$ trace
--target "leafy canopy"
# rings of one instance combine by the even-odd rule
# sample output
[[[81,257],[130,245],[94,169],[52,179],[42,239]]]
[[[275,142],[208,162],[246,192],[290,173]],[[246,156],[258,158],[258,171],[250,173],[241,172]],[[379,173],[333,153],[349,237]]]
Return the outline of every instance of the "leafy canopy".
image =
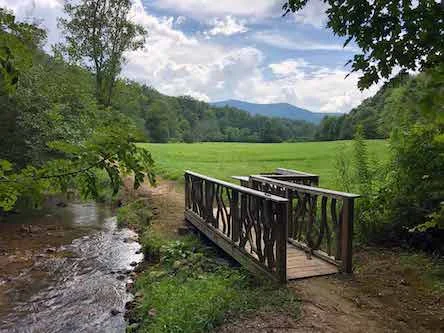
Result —
[[[68,56],[71,61],[82,65],[95,74],[96,80],[96,93],[98,101],[102,104],[109,106],[117,77],[121,70],[121,66],[125,59],[123,55],[125,51],[136,50],[144,46],[146,31],[142,26],[132,22],[128,16],[132,5],[130,0],[87,0],[79,1],[67,0],[64,7],[67,18],[59,18],[59,25],[63,30],[66,41],[66,45],[59,45],[58,49]]]
[[[347,63],[352,63],[352,72],[362,71],[363,75],[359,78],[358,87],[364,89],[381,80],[390,76],[395,68],[414,70],[430,68],[444,61],[444,1],[440,3],[434,0],[380,0],[376,1],[370,0],[323,0],[329,7],[327,11],[328,21],[327,25],[337,35],[347,37],[344,47],[353,40],[363,50]],[[288,0],[283,6],[284,13],[297,12],[307,5],[309,0]]]
[[[75,65],[68,64],[58,57],[52,57],[44,53],[40,48],[45,35],[44,31],[33,25],[17,23],[13,15],[2,9],[0,13],[1,24],[2,60],[2,69],[15,75],[9,77],[2,74],[0,82],[0,155],[0,210],[10,211],[20,202],[37,204],[42,195],[53,192],[65,192],[69,189],[77,190],[85,197],[96,198],[103,183],[117,193],[124,175],[133,175],[135,180],[134,185],[137,189],[146,176],[151,183],[154,183],[153,161],[148,151],[139,148],[134,144],[142,138],[133,122],[116,108],[104,106],[95,96],[93,77],[90,72]],[[105,181],[103,175],[109,176]]]
[[[20,71],[31,66],[31,51],[39,47],[46,37],[46,32],[31,24],[16,22],[15,17],[10,12],[3,8],[0,8],[0,86],[8,93],[13,93],[17,85]]]

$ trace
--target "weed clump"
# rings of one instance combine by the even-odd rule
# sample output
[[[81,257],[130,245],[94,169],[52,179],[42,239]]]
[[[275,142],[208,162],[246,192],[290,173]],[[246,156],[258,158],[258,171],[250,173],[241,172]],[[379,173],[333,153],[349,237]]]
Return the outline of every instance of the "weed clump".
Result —
[[[143,232],[150,225],[153,215],[147,199],[139,199],[128,203],[121,207],[117,211],[117,223],[119,227],[129,227],[133,229],[138,232]]]

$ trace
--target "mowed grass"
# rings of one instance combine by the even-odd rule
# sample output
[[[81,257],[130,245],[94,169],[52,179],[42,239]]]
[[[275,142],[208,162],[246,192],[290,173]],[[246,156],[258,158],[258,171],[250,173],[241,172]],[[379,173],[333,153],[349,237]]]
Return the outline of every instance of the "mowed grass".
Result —
[[[182,180],[184,170],[190,170],[221,179],[237,183],[231,176],[236,175],[248,175],[272,171],[279,167],[292,169],[319,174],[321,178],[321,187],[334,188],[337,175],[335,168],[338,153],[342,151],[351,157],[353,150],[353,141],[337,141],[332,142],[281,143],[275,144],[234,143],[156,144],[140,144],[152,153],[155,160],[157,173],[162,177],[175,180]],[[381,140],[367,140],[370,159],[376,161],[384,161],[388,159],[389,153],[387,141]]]

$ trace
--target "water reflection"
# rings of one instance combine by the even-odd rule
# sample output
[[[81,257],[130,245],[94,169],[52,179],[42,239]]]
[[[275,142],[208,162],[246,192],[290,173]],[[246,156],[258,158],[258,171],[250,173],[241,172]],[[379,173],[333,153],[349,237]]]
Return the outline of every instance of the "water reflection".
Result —
[[[55,249],[53,254],[37,256],[33,265],[14,279],[13,287],[7,292],[10,300],[9,310],[0,317],[0,332],[125,332],[125,325],[123,314],[125,303],[130,300],[131,295],[126,292],[127,273],[133,269],[131,264],[142,261],[142,254],[137,254],[141,247],[135,240],[135,233],[127,229],[118,230],[115,217],[104,217],[110,213],[93,204],[72,204],[65,208],[63,223],[68,223],[75,228],[87,228],[88,232],[70,243]]]

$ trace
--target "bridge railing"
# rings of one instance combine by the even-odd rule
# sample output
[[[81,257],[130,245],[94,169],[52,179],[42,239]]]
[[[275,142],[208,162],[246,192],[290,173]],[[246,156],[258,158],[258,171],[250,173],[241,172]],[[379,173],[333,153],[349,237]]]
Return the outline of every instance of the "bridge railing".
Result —
[[[284,283],[287,279],[287,250],[288,202],[286,198],[276,196],[226,182],[192,172],[187,170],[185,174],[185,218],[227,252],[253,272],[260,272]]]
[[[264,176],[268,178],[285,181],[298,184],[317,187],[319,184],[319,176],[317,175],[295,170],[286,169],[282,168],[277,168],[274,172],[264,173],[260,173],[259,176]],[[251,187],[248,176],[233,176],[233,178],[239,181],[241,185],[247,187]]]
[[[312,254],[327,260],[339,266],[344,272],[352,273],[352,242],[353,234],[354,202],[359,195],[297,184],[291,182],[270,178],[266,176],[259,175],[249,177],[251,188],[264,192],[285,197],[289,200],[288,209],[288,241]]]

